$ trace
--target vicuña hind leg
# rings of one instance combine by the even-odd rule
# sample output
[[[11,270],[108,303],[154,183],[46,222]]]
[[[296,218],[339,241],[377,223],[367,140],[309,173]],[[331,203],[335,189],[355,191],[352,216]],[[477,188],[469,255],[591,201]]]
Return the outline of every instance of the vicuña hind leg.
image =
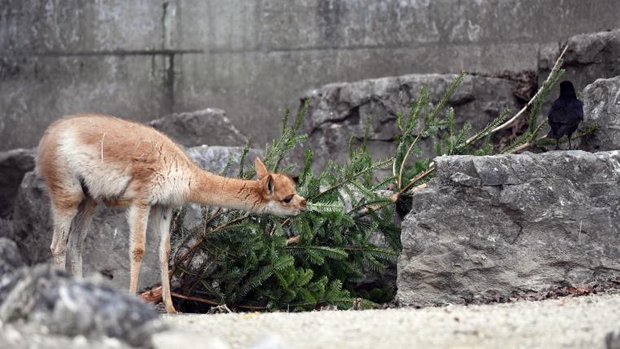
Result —
[[[71,270],[72,274],[80,277],[83,275],[82,260],[85,240],[88,232],[88,228],[96,211],[97,204],[95,200],[87,196],[79,206],[77,214],[73,220],[71,227],[69,239],[69,247],[68,251],[69,253]]]
[[[170,239],[170,232],[172,209],[168,207],[157,206],[153,208],[152,216],[153,218],[152,223],[158,225],[154,228],[158,229],[160,237],[159,255],[162,290],[162,297],[165,307],[167,313],[175,313],[176,311],[172,303],[171,294],[169,272]]]
[[[150,206],[142,202],[135,202],[129,207],[128,214],[128,219],[130,230],[130,281],[129,292],[132,294],[136,294],[140,269],[145,250],[146,232],[150,210]]]
[[[71,224],[78,211],[78,207],[83,198],[82,192],[71,193],[65,192],[51,194],[52,203],[53,227],[53,233],[52,242],[50,248],[54,259],[54,263],[57,268],[64,270],[66,267],[66,255],[67,243],[70,233]]]

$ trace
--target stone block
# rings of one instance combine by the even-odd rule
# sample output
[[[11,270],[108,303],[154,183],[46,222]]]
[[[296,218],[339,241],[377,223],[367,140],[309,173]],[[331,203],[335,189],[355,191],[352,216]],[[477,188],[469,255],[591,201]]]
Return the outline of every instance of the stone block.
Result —
[[[436,157],[437,178],[425,189],[413,195],[413,208],[402,223],[402,252],[398,260],[397,299],[402,304],[430,305],[452,303],[466,303],[507,298],[561,286],[579,286],[620,276],[620,250],[618,243],[620,235],[620,191],[617,184],[620,179],[620,153],[616,151],[593,153],[578,151],[554,151],[541,154],[530,154],[476,157],[472,156]]]
[[[616,150],[620,150],[620,76],[608,79],[598,79],[594,82],[586,87],[583,92],[584,112],[584,120],[581,127],[583,130],[593,126],[598,128],[595,134],[581,139],[580,149],[591,151]]]
[[[344,163],[348,156],[348,145],[351,136],[358,142],[362,140],[366,131],[366,124],[370,123],[368,142],[369,151],[375,156],[375,160],[388,158],[394,154],[396,134],[396,118],[397,114],[408,115],[410,108],[417,100],[424,85],[429,89],[430,108],[438,102],[456,76],[451,74],[414,75],[364,80],[358,82],[329,84],[315,90],[308,91],[303,98],[309,100],[308,116],[304,126],[310,137],[310,143],[315,155],[314,169],[320,169],[329,159]],[[461,126],[466,122],[470,123],[474,130],[480,130],[501,113],[505,109],[518,110],[518,103],[513,94],[517,83],[510,80],[467,75],[448,103],[455,111],[457,126]],[[430,139],[420,141],[423,157],[432,157],[434,149]]]
[[[620,75],[620,29],[608,31],[576,35],[569,38],[567,42],[568,48],[564,58],[564,64],[562,68],[566,70],[562,79],[572,81],[577,92],[581,91],[588,85],[601,78],[611,78]],[[561,51],[559,45],[546,45],[541,50],[538,63],[539,85],[547,78],[555,62]],[[555,99],[557,95],[553,93],[550,99]]]

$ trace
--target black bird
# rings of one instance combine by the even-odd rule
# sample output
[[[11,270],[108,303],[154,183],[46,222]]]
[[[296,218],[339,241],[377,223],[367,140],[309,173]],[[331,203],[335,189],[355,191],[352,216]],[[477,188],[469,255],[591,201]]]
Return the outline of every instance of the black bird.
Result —
[[[577,129],[579,124],[583,119],[583,103],[577,99],[573,84],[569,81],[563,81],[560,85],[560,96],[554,102],[548,116],[548,121],[551,129],[547,136],[556,139],[556,149],[559,149],[559,139],[566,135],[568,138],[570,150],[572,148],[571,141],[571,136]]]

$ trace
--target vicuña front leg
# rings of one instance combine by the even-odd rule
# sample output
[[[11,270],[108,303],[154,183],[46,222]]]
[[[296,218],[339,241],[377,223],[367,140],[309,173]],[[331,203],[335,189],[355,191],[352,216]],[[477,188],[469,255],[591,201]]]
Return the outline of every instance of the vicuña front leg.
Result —
[[[145,253],[146,231],[150,210],[150,206],[142,202],[138,202],[131,205],[128,211],[128,219],[130,230],[130,283],[129,290],[130,294],[136,294],[141,264]]]
[[[160,263],[160,271],[162,287],[162,297],[165,307],[167,313],[175,313],[176,311],[173,305],[171,295],[169,272],[170,239],[170,232],[172,209],[168,207],[157,206],[153,208],[153,224],[157,224],[157,228],[160,236],[159,257]]]

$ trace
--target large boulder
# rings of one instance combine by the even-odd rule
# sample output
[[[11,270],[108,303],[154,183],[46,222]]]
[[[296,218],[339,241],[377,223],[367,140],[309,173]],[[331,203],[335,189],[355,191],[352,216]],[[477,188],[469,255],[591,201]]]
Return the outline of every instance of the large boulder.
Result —
[[[589,84],[600,78],[609,78],[620,75],[620,29],[603,32],[577,35],[570,38],[567,43],[568,47],[567,51],[564,57],[564,65],[561,67],[566,70],[563,79],[572,81],[575,87],[576,91],[581,91]],[[538,66],[539,86],[547,78],[558,56],[563,48],[556,44],[544,47],[540,50]],[[554,94],[551,98],[555,98]]]
[[[34,264],[43,262],[48,260],[51,256],[49,247],[50,247],[52,235],[52,222],[49,197],[44,182],[38,177],[34,171],[26,173],[18,189],[16,198],[12,215],[13,217],[11,234],[8,237],[12,239],[17,243],[25,258],[28,264]]]
[[[476,157],[472,156],[453,156],[436,158],[437,176],[427,188],[413,195],[413,207],[402,224],[402,251],[398,263],[398,301],[402,304],[419,304],[466,303],[482,299],[495,299],[557,286],[580,285],[620,275],[620,169],[620,151],[592,153],[577,151],[554,151],[549,153]]]
[[[99,272],[111,278],[114,285],[125,289],[129,284],[129,232],[125,210],[104,208],[100,206],[90,227],[85,246],[84,257],[84,273]],[[26,174],[20,186],[13,214],[14,220],[11,238],[17,242],[28,264],[33,264],[49,261],[51,257],[49,248],[52,236],[52,222],[49,199],[44,183],[33,171]],[[237,163],[244,148],[236,147],[214,147],[202,146],[187,150],[189,156],[206,170],[218,173],[223,172],[228,158],[232,156],[233,164]],[[149,225],[145,256],[142,264],[139,288],[145,288],[157,283],[160,279],[158,256],[158,232]],[[187,219],[187,225],[195,225],[202,215],[200,206],[193,205]],[[254,158],[262,152],[252,149],[246,159],[246,169]],[[231,166],[228,173],[235,173],[237,166]]]
[[[620,149],[620,76],[608,79],[599,79],[586,87],[583,92],[584,112],[584,120],[581,128],[597,127],[597,131],[591,136],[585,137],[581,140],[580,149],[591,151],[614,150]]]
[[[210,145],[231,146],[240,146],[247,143],[247,139],[233,124],[226,115],[224,111],[219,109],[208,108],[203,110],[173,114],[151,121],[149,125],[169,136],[178,143],[186,147],[191,147],[206,144]]]
[[[115,338],[131,346],[147,348],[152,346],[151,335],[165,328],[154,309],[124,292],[107,287],[101,280],[77,280],[49,265],[40,265],[30,268],[22,268],[12,273],[0,275],[0,321],[3,325],[3,334],[9,328],[18,333],[11,336],[0,335],[0,347],[38,347],[30,336],[50,335],[72,337],[81,336],[86,340],[99,340],[103,338]],[[61,341],[63,348],[71,344]]]
[[[14,201],[20,184],[25,174],[33,170],[35,166],[35,149],[15,149],[10,151],[0,152],[0,218],[8,218],[12,212]]]
[[[351,136],[357,143],[363,139],[366,131],[366,125],[370,123],[368,138],[369,150],[375,159],[386,159],[394,153],[397,133],[396,118],[397,114],[407,115],[411,107],[417,100],[424,85],[428,88],[430,101],[434,106],[438,103],[444,93],[457,76],[453,74],[431,74],[423,75],[416,74],[403,76],[364,80],[350,83],[335,83],[307,92],[302,101],[309,100],[308,111],[304,126],[305,130],[310,136],[310,143],[315,155],[314,169],[320,169],[329,160],[344,162],[348,157],[348,146]],[[519,87],[516,81],[508,79],[467,75],[460,86],[449,100],[447,105],[454,108],[458,126],[468,121],[477,130],[485,126],[505,109],[518,110],[518,100],[515,93]],[[422,140],[421,145],[423,156],[431,156],[434,150],[430,141]]]

